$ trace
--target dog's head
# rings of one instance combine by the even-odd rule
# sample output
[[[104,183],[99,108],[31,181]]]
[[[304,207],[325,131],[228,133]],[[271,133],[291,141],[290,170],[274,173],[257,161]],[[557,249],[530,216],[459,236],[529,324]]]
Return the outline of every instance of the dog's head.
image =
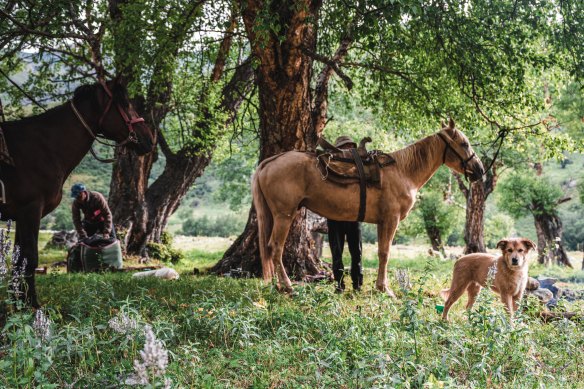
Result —
[[[536,249],[536,244],[532,241],[526,238],[508,238],[499,241],[496,247],[502,249],[503,258],[507,265],[511,269],[517,269],[522,267],[527,264],[527,253],[532,249]]]

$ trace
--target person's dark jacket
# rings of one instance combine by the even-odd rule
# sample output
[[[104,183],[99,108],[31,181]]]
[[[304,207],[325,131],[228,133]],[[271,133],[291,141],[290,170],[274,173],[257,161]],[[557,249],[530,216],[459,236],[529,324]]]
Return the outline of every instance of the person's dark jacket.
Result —
[[[103,222],[103,229],[102,234],[111,235],[112,215],[106,200],[102,194],[98,192],[86,191],[88,196],[84,202],[81,202],[76,199],[72,204],[72,215],[74,226],[81,239],[87,238],[87,234],[83,227],[80,214],[83,213],[85,221],[95,224]]]

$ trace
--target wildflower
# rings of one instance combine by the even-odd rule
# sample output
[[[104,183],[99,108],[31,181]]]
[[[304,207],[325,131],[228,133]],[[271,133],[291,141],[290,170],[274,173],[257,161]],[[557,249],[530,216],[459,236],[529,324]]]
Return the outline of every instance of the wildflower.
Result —
[[[33,328],[37,337],[42,341],[40,342],[45,342],[49,340],[51,336],[51,326],[52,322],[48,316],[44,314],[43,310],[40,309],[35,312],[35,319],[33,323]]]
[[[110,319],[108,322],[109,327],[116,332],[122,334],[126,334],[129,338],[131,333],[138,329],[138,321],[132,318],[125,312],[119,312],[118,315]]]
[[[140,353],[141,360],[134,360],[134,367],[135,375],[134,379],[138,384],[145,385],[150,384],[150,380],[164,375],[168,364],[168,352],[161,341],[156,338],[150,325],[143,326],[146,339],[144,348]],[[170,387],[170,380],[165,379],[165,387]]]
[[[407,290],[411,289],[411,285],[408,271],[406,270],[400,269],[396,269],[395,272],[395,277],[399,285],[402,290]]]
[[[20,250],[19,246],[14,246],[11,259],[12,263],[12,281],[10,289],[12,293],[16,299],[20,298],[24,290],[23,286],[23,282],[25,274],[25,269],[27,264],[27,260],[28,259],[24,258],[19,266],[17,262],[20,256]]]

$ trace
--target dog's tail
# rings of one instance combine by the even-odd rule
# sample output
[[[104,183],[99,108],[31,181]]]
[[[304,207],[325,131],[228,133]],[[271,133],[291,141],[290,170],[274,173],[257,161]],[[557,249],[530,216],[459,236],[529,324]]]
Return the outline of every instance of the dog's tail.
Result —
[[[442,289],[439,294],[443,299],[445,301],[447,300],[450,294],[450,289]]]
[[[252,178],[252,189],[253,203],[257,214],[258,228],[259,248],[262,265],[263,279],[268,282],[271,280],[274,275],[274,267],[271,258],[270,248],[268,245],[272,230],[273,224],[273,217],[260,185],[260,177],[262,165],[260,165]]]

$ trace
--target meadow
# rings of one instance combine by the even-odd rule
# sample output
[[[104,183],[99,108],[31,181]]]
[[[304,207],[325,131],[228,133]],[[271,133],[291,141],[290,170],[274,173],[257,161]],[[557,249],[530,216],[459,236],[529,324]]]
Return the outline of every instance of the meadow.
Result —
[[[218,260],[229,241],[220,239],[187,238],[175,242],[186,252],[186,259],[176,266],[182,277],[175,281],[132,278],[130,273],[64,274],[61,268],[36,277],[46,320],[40,327],[34,312],[26,309],[17,311],[8,303],[1,305],[2,331],[0,342],[0,387],[109,388],[129,387],[136,382],[136,370],[143,358],[146,328],[151,328],[162,360],[157,368],[147,370],[148,387],[199,388],[281,388],[458,387],[584,387],[584,333],[581,319],[544,322],[539,318],[540,304],[532,296],[525,301],[515,323],[509,323],[501,305],[491,292],[483,292],[472,313],[464,312],[462,300],[453,309],[450,323],[442,322],[434,306],[440,302],[437,292],[448,284],[453,261],[440,260],[402,248],[391,256],[390,285],[399,297],[395,301],[374,290],[375,268],[374,246],[368,244],[365,250],[365,286],[361,294],[349,291],[339,296],[330,283],[295,284],[296,296],[288,297],[256,279],[237,279],[207,275],[192,275],[192,268],[204,269]],[[551,274],[566,280],[583,279],[583,271],[532,266],[530,275]],[[557,310],[583,312],[584,304],[562,302]],[[49,263],[59,259],[59,250],[42,251],[42,262]],[[0,295],[3,301],[8,298],[5,286]],[[582,284],[563,284],[582,289]]]

